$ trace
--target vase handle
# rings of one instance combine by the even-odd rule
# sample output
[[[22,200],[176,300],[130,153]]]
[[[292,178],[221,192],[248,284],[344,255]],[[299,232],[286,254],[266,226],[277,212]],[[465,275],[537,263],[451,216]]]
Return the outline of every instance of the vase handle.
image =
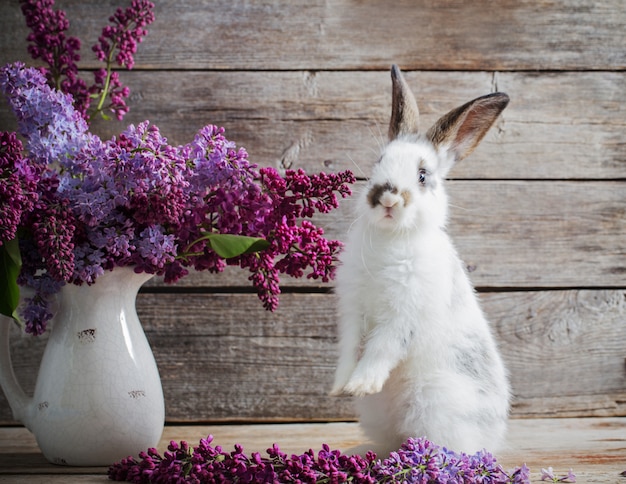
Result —
[[[0,315],[0,386],[4,392],[13,413],[13,417],[28,427],[30,425],[25,421],[30,409],[33,400],[26,395],[16,378],[13,369],[10,352],[10,327],[14,323],[12,319],[4,315]]]

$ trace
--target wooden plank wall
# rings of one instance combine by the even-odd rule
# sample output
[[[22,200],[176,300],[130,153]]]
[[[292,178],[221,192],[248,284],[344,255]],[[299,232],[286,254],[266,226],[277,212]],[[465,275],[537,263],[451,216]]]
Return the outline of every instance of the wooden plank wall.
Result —
[[[205,123],[224,125],[228,138],[247,148],[252,159],[259,164],[319,171],[351,169],[362,179],[369,171],[385,138],[390,109],[390,64],[399,63],[417,96],[425,127],[450,109],[474,97],[496,90],[507,91],[513,101],[473,157],[454,168],[449,185],[452,207],[450,229],[495,330],[512,377],[515,416],[626,416],[626,79],[626,11],[621,0],[481,0],[470,2],[455,0],[303,0],[284,2],[273,0],[156,0],[156,20],[136,57],[136,69],[120,75],[132,90],[131,111],[123,124],[98,124],[93,128],[104,137],[117,133],[128,123],[151,119],[173,143],[186,143]],[[264,312],[240,270],[218,275],[194,274],[174,287],[151,281],[139,296],[138,309],[157,358],[163,381],[168,422],[281,421],[328,421],[354,418],[350,399],[327,397],[333,373],[336,340],[333,285],[319,286],[306,281],[285,280],[280,308],[275,314]],[[84,40],[82,68],[96,68],[88,49],[119,0],[57,0],[71,18],[71,32]],[[27,59],[24,23],[16,0],[0,3],[0,63]],[[14,365],[25,387],[31,390],[44,341],[15,335],[13,342]],[[317,219],[331,237],[343,239],[350,223],[351,202],[347,200],[336,213]],[[0,130],[16,127],[3,104],[0,108]],[[7,402],[0,397],[0,422],[11,423]]]

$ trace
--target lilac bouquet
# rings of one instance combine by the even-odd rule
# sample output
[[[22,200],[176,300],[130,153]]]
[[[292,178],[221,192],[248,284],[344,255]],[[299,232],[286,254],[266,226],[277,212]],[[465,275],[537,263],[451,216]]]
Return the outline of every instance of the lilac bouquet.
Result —
[[[76,75],[77,42],[63,37],[64,15],[51,9],[52,0],[22,1],[23,9],[33,31],[31,55],[45,60],[50,67],[41,69],[29,68],[19,62],[0,68],[0,89],[9,102],[25,144],[13,133],[0,132],[0,262],[4,270],[0,276],[0,313],[14,317],[19,300],[18,284],[34,288],[34,296],[26,299],[21,312],[28,333],[41,334],[52,316],[47,301],[65,284],[95,284],[99,275],[118,266],[133,266],[135,271],[161,275],[168,284],[177,281],[192,269],[220,272],[229,264],[250,270],[250,280],[267,310],[277,309],[280,274],[330,280],[341,242],[326,240],[324,232],[309,220],[317,212],[326,213],[338,206],[338,196],[348,196],[354,177],[350,172],[311,175],[289,169],[283,176],[271,168],[259,168],[249,162],[246,151],[225,138],[223,128],[209,125],[201,129],[190,143],[183,146],[170,146],[157,127],[147,122],[129,126],[118,136],[105,141],[89,131],[89,99],[99,99],[94,112],[102,112],[105,97],[112,99],[108,108],[120,119],[127,110],[122,100],[128,94],[110,68],[114,58],[121,65],[132,67],[132,54],[152,17],[152,3],[136,0],[125,12],[119,8],[93,50],[108,64],[104,72],[96,73],[95,85],[87,89]]]
[[[506,472],[490,453],[482,451],[472,455],[450,451],[422,438],[417,439],[409,438],[399,449],[382,460],[370,452],[365,457],[344,454],[325,445],[316,455],[313,450],[289,457],[275,444],[267,450],[267,457],[255,452],[247,456],[240,445],[236,445],[233,452],[224,452],[220,446],[212,446],[212,435],[191,449],[185,440],[179,443],[172,441],[162,457],[155,448],[139,454],[139,460],[129,457],[111,466],[108,473],[111,480],[141,484],[146,483],[325,483],[333,484],[346,483],[370,484],[391,482],[434,484],[471,484],[475,483],[508,484],[530,484],[530,470],[525,465]]]

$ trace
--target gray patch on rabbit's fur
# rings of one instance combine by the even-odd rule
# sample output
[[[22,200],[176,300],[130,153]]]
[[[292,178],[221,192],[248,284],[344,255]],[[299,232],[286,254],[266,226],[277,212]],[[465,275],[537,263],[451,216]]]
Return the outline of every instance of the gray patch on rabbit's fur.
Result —
[[[497,382],[495,382],[492,376],[492,369],[496,363],[485,348],[479,348],[471,347],[469,348],[455,348],[456,355],[455,364],[456,368],[459,372],[472,378],[478,382],[482,383],[480,389],[481,393],[486,393],[494,391],[497,387]]]
[[[393,194],[398,194],[398,189],[389,183],[384,184],[376,184],[370,188],[367,197],[369,203],[372,208],[380,204],[381,197],[384,193],[389,192]]]

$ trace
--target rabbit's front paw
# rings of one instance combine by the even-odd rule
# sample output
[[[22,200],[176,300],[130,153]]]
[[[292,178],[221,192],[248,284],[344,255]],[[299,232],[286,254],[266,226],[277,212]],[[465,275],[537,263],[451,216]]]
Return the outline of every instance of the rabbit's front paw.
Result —
[[[344,386],[342,385],[334,385],[329,394],[331,396],[335,397],[345,395],[346,391],[345,393]]]
[[[381,391],[388,376],[387,372],[368,370],[370,371],[365,371],[357,369],[343,389],[343,392],[355,396],[361,396],[378,393]]]
[[[346,394],[344,388],[354,371],[357,365],[357,360],[353,352],[346,352],[340,356],[337,368],[335,373],[335,377],[332,389],[329,396],[340,396]]]

